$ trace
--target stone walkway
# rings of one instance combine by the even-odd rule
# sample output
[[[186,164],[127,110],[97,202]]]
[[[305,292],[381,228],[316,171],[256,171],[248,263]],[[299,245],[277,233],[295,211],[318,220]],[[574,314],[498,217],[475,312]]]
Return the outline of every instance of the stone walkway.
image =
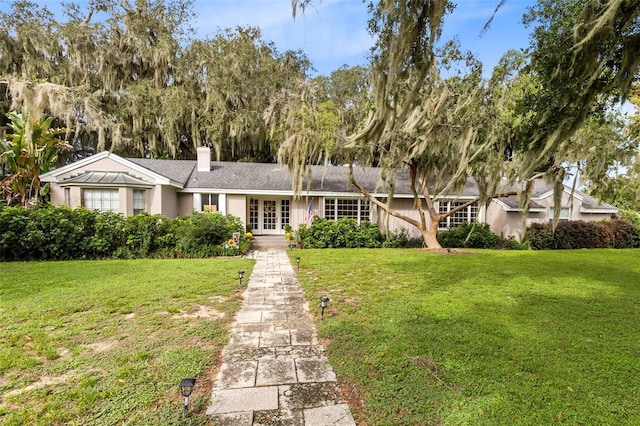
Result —
[[[289,259],[283,250],[258,251],[257,261],[248,282],[248,287],[245,292],[243,305],[236,318],[229,343],[223,352],[222,364],[207,412],[217,426],[271,425],[304,426],[356,426],[349,409],[340,396],[335,374],[327,361],[322,346],[318,344],[315,327],[312,322],[309,310]]]

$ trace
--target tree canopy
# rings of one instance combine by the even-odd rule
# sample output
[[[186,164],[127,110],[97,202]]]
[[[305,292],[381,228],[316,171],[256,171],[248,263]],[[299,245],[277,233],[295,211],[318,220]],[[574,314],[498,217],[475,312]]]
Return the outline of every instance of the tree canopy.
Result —
[[[598,176],[626,151],[630,158],[634,145],[602,131],[603,120],[616,125],[606,114],[611,103],[628,98],[633,81],[637,81],[640,56],[640,0],[539,0],[523,19],[533,29],[529,49],[506,54],[488,79],[480,63],[453,40],[441,40],[442,23],[455,6],[453,1],[411,0],[381,0],[369,2],[369,31],[375,39],[369,70],[359,67],[338,69],[329,76],[309,78],[312,65],[303,51],[280,53],[272,43],[263,40],[259,28],[221,29],[215,36],[201,40],[191,38],[192,3],[188,0],[102,0],[91,2],[87,11],[69,3],[65,21],[29,0],[17,0],[0,16],[6,24],[0,31],[0,113],[20,109],[34,118],[47,113],[72,130],[72,150],[61,154],[64,162],[105,148],[130,156],[165,156],[192,159],[195,146],[210,145],[220,160],[276,161],[287,164],[294,174],[293,188],[301,194],[311,164],[349,164],[351,168],[371,165],[383,168],[381,188],[392,194],[396,173],[405,171],[410,175],[417,215],[399,214],[387,200],[375,199],[352,176],[352,182],[373,204],[419,228],[428,246],[437,247],[437,223],[466,205],[444,213],[435,204],[446,195],[456,194],[471,178],[480,186],[480,204],[505,191],[505,181],[521,194],[525,211],[533,179],[544,176],[554,181],[559,192],[567,164],[588,164],[592,179]],[[315,6],[313,0],[291,0],[293,18]],[[610,153],[608,159],[598,158],[594,150]],[[496,1],[497,10],[508,0]]]
[[[50,115],[74,130],[74,154],[81,157],[106,148],[130,156],[149,156],[151,152],[165,152],[173,158],[193,157],[196,146],[211,145],[220,159],[230,160],[245,159],[271,162],[275,157],[262,116],[271,96],[284,88],[295,90],[294,83],[304,79],[311,65],[303,52],[279,52],[272,43],[264,41],[258,28],[221,29],[212,38],[192,40],[190,26],[193,17],[190,1],[139,0],[134,3],[116,0],[90,2],[87,11],[74,4],[65,4],[66,16],[64,20],[37,4],[24,0],[12,1],[10,11],[0,13],[0,17],[6,24],[0,31],[0,87],[0,110],[3,116],[10,110],[23,110],[34,116]]]
[[[354,180],[354,185],[374,204],[420,229],[428,247],[439,247],[436,236],[438,222],[455,211],[440,213],[434,202],[461,189],[470,177],[476,180],[481,192],[480,203],[500,194],[505,176],[510,184],[525,183],[518,188],[526,212],[534,178],[545,177],[555,180],[558,203],[566,164],[584,159],[588,152],[575,134],[589,117],[601,113],[612,98],[625,99],[632,81],[638,77],[639,19],[640,1],[636,0],[543,0],[531,8],[525,22],[534,27],[529,51],[505,56],[489,80],[482,78],[481,67],[470,55],[461,53],[454,41],[440,41],[442,22],[454,5],[450,2],[380,0],[371,4],[370,31],[377,41],[372,52],[372,105],[368,116],[354,133],[343,139],[342,149],[350,159],[351,167],[374,164],[384,168],[385,181],[380,184],[392,193],[396,170],[406,169],[411,176],[418,219],[395,212],[388,201],[376,199]],[[281,158],[287,161],[299,181],[306,177],[305,160],[318,151],[318,141],[308,137],[309,142],[281,146]]]

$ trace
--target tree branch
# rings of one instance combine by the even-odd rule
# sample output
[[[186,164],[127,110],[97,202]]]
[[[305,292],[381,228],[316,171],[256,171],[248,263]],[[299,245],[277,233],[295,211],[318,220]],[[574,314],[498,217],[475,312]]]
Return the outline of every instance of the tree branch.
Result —
[[[353,166],[350,162],[349,167],[349,182],[355,186],[361,194],[362,194],[371,202],[384,210],[388,214],[394,217],[396,217],[420,229],[420,222],[419,222],[412,218],[401,214],[391,208],[389,204],[384,203],[377,199],[372,195],[360,184],[356,181],[353,172]]]

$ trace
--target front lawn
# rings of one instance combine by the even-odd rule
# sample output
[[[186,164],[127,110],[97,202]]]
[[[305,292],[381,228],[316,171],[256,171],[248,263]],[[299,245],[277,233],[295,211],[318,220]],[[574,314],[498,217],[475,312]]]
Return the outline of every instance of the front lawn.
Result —
[[[127,260],[24,263],[0,263],[0,423],[8,425],[42,425],[73,424],[77,425],[152,424],[157,425],[182,424],[182,400],[177,386],[182,378],[195,376],[198,380],[191,403],[194,424],[204,419],[204,411],[210,398],[211,383],[220,352],[228,340],[228,328],[241,304],[237,270],[244,269],[249,273],[252,267],[251,260],[225,258],[200,260]]]
[[[325,341],[331,363],[342,381],[359,425],[519,425],[571,424],[598,425],[637,424],[640,413],[640,390],[637,379],[640,363],[640,250],[518,251],[476,251],[465,254],[440,254],[417,250],[299,250],[290,254],[301,258],[299,276],[318,320],[320,337]],[[324,320],[320,320],[319,297],[326,294],[331,298]]]

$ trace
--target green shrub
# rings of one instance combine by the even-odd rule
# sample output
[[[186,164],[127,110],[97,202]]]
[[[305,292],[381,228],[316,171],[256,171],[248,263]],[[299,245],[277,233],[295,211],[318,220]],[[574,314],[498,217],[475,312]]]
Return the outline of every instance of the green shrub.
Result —
[[[388,234],[385,241],[382,243],[382,247],[389,248],[416,248],[423,247],[424,243],[422,238],[410,238],[407,228],[401,228],[396,231],[393,231]]]
[[[508,250],[531,250],[531,245],[530,241],[525,239],[523,242],[518,242],[512,235],[510,237],[502,241],[497,248]]]
[[[474,224],[463,222],[460,226],[438,233],[438,240],[443,247],[452,248],[498,248],[502,242],[502,239],[491,231],[489,225],[485,223],[478,223]]]
[[[172,219],[159,215],[150,215],[146,213],[128,217],[112,212],[89,211],[83,208],[72,210],[66,207],[44,207],[31,210],[21,207],[0,206],[0,261],[94,259],[111,257],[132,258],[160,256],[165,257],[199,257],[242,254],[249,249],[249,243],[242,232],[242,224],[238,218],[217,213],[195,214],[189,217]],[[225,250],[224,243],[231,239],[235,231],[240,234],[239,246]]]
[[[120,214],[113,212],[107,212],[89,211],[85,209],[76,209],[81,214],[85,214],[90,217],[94,216],[93,229],[93,234],[88,237],[86,252],[86,257],[99,259],[102,258],[112,257],[118,248],[123,247],[127,239],[124,231],[123,222],[123,218]],[[88,228],[85,232],[89,235]]]
[[[570,249],[593,248],[633,248],[640,247],[640,229],[632,224],[622,220],[616,219],[609,221],[590,222],[580,221],[564,221],[558,223],[554,233],[551,223],[539,224],[534,224],[527,229],[526,237],[531,243],[532,248],[539,249]]]
[[[633,225],[637,228],[640,228],[640,212],[635,210],[625,209],[620,208],[618,214],[621,219]]]
[[[308,229],[303,223],[299,228],[295,236],[295,240],[304,248],[375,248],[380,247],[384,239],[376,224],[364,220],[359,226],[355,219],[349,218],[343,218],[336,221],[332,221],[322,218],[316,217]]]
[[[29,210],[23,207],[11,207],[4,205],[0,205],[0,260],[6,261],[26,259],[29,254],[29,249],[26,239],[23,237],[29,221]]]
[[[239,248],[231,250],[225,249],[224,244],[233,237],[234,232],[240,233],[241,239],[245,239],[242,224],[238,218],[231,216],[227,216],[217,213],[195,213],[183,220],[176,230],[177,246],[177,252],[184,257],[192,257],[196,258],[226,254],[232,255],[241,253]]]

